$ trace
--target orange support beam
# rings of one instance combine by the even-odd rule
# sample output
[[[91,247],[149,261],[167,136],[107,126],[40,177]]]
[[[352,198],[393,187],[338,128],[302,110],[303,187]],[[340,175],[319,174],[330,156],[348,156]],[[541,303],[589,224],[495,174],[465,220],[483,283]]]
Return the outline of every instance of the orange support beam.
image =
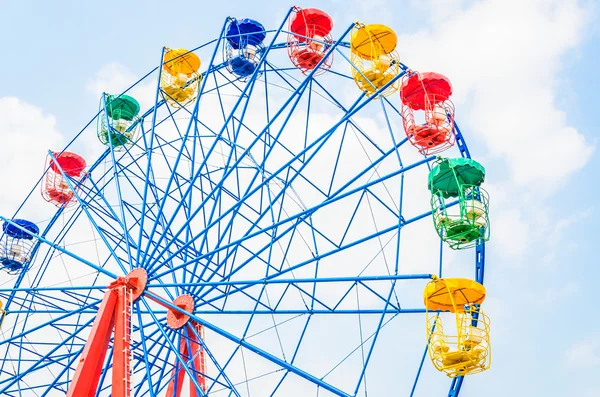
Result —
[[[131,325],[132,303],[139,298],[145,289],[147,281],[147,274],[143,268],[133,269],[126,277],[119,277],[109,285],[100,306],[74,376],[68,389],[66,397],[95,397],[111,337],[114,331],[112,383],[112,397],[129,397],[131,393]]]
[[[111,337],[114,329],[113,353],[112,384],[111,396],[116,397],[131,397],[131,327],[132,303],[144,292],[147,280],[147,273],[142,269],[138,268],[129,273],[126,277],[119,277],[109,285],[101,304],[72,381],[69,387],[66,397],[95,397]],[[193,328],[191,332],[184,332],[180,340],[179,353],[186,363],[191,363],[193,377],[190,381],[189,397],[199,397],[195,382],[205,393],[206,389],[205,370],[205,353],[200,340],[203,336],[203,326],[194,322],[189,322],[189,317],[166,306],[169,310],[166,323],[173,329],[180,329],[189,324]],[[186,372],[183,366],[177,365],[173,372],[173,378],[169,383],[166,395],[180,397]],[[194,302],[191,296],[183,294],[172,303],[191,313],[194,308]],[[147,291],[147,297],[163,305],[160,298]]]
[[[100,306],[97,316],[83,351],[76,371],[67,393],[66,397],[93,397],[95,396],[111,336],[114,323],[114,317],[113,315],[118,297],[115,291],[109,289],[105,294]]]
[[[186,340],[186,336],[182,334],[179,349],[179,353],[184,360],[193,362],[193,366],[192,370],[197,383],[205,393],[206,389],[206,381],[203,375],[205,372],[205,352],[195,333],[203,337],[203,329],[201,325],[193,322],[191,325],[197,331],[188,333],[188,340]],[[176,360],[176,367],[172,373],[172,378],[169,383],[166,395],[168,397],[181,397],[181,393],[183,385],[183,381],[185,376],[185,371],[183,367],[179,365]],[[199,397],[193,381],[189,380],[190,391],[189,393],[190,397]]]
[[[184,379],[185,375],[184,368],[177,363],[177,358],[176,361],[176,368],[172,372],[172,378],[169,383],[165,397],[180,397]],[[185,341],[183,335],[181,338],[179,352],[183,359],[187,361],[187,349],[185,345]],[[174,394],[174,389],[176,389],[176,394]],[[179,370],[176,369],[179,368]]]

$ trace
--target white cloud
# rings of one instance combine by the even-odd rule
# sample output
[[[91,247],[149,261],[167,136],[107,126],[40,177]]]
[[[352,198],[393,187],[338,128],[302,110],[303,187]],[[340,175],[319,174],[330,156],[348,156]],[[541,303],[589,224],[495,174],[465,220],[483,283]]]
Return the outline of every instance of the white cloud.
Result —
[[[595,148],[568,122],[564,112],[557,108],[555,101],[560,95],[558,81],[562,58],[580,42],[587,22],[586,10],[573,1],[550,1],[546,2],[486,0],[476,2],[467,8],[450,10],[438,1],[430,2],[432,19],[436,22],[431,27],[415,34],[400,36],[399,50],[403,59],[410,59],[409,66],[424,71],[438,71],[448,76],[454,84],[458,119],[465,123],[470,143],[475,135],[482,138],[491,155],[504,159],[509,167],[512,183],[547,192],[555,190],[572,174],[582,168],[589,160]]]
[[[529,226],[527,222],[523,217],[519,209],[505,209],[492,212],[490,216],[493,221],[491,228],[493,235],[492,245],[502,248],[495,251],[500,255],[513,258],[518,257],[524,254],[528,246],[529,240]]]
[[[559,285],[553,285],[549,287],[543,295],[534,297],[540,306],[546,307],[551,307],[558,304],[563,304],[568,301],[573,300],[582,290],[579,284],[574,281],[565,281]]]
[[[552,227],[546,238],[548,249],[543,258],[544,263],[552,263],[559,249],[564,248],[565,232],[575,224],[587,218],[591,215],[592,211],[593,210],[589,209],[584,211],[580,211],[556,221],[551,225]]]
[[[129,69],[117,62],[112,62],[101,67],[93,79],[89,80],[86,85],[86,89],[99,97],[103,92],[120,93],[130,86],[137,80],[134,75]]]
[[[94,77],[86,82],[86,89],[100,99],[102,93],[107,93],[115,95],[121,93],[127,89],[139,79],[131,70],[117,62],[112,62],[101,67]],[[156,79],[148,78],[143,82],[137,85],[127,94],[134,97],[140,104],[142,109],[148,109],[154,102],[156,86]]]
[[[594,387],[596,388],[591,388],[586,390],[584,394],[584,397],[596,397],[600,395],[600,388],[598,388]]]
[[[595,335],[588,340],[582,341],[572,345],[566,352],[566,364],[569,368],[578,369],[585,369],[600,366],[600,335]]]
[[[55,116],[48,114],[44,114],[40,108],[14,97],[2,97],[0,101],[0,133],[2,137],[3,153],[0,157],[0,202],[0,214],[10,217],[22,202],[42,174],[48,150],[61,150],[64,144],[62,135],[57,128]],[[46,202],[44,207],[27,206],[29,216],[49,213],[45,207],[55,208]],[[34,191],[32,199],[41,201],[39,193]]]

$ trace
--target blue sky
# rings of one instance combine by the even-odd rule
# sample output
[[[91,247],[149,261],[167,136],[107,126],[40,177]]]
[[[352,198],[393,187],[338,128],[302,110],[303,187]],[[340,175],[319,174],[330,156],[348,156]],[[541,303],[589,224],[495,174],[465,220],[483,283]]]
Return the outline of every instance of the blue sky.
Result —
[[[334,16],[337,34],[354,20],[391,25],[400,37],[398,51],[403,62],[416,69],[443,72],[454,82],[458,119],[474,157],[487,166],[489,190],[492,195],[492,235],[487,254],[486,283],[489,295],[488,315],[492,318],[494,361],[491,371],[469,378],[461,396],[600,396],[600,387],[595,380],[600,370],[600,325],[595,290],[600,271],[597,257],[600,166],[597,135],[600,80],[600,28],[597,1],[524,0],[440,1],[358,1],[324,0],[303,6],[318,6]],[[141,77],[158,63],[162,45],[191,48],[216,37],[226,16],[247,17],[261,21],[267,28],[275,28],[285,14],[289,4],[279,1],[180,2],[175,5],[157,1],[51,2],[0,2],[3,18],[0,33],[5,62],[0,64],[0,98],[15,97],[23,104],[6,114],[0,101],[0,116],[21,115],[39,121],[40,128],[27,123],[27,138],[35,139],[45,132],[64,144],[74,136],[96,112],[98,98],[89,87],[105,78],[98,74],[106,65],[118,63],[125,76]],[[33,161],[25,147],[17,160],[0,160],[0,182],[5,186],[14,178],[8,170],[24,170]],[[0,137],[11,131],[19,132],[20,120],[0,121]],[[18,200],[4,192],[0,196],[0,212],[6,213]],[[39,174],[41,163],[32,165]],[[449,382],[441,374],[438,382]],[[476,42],[478,34],[487,41]]]

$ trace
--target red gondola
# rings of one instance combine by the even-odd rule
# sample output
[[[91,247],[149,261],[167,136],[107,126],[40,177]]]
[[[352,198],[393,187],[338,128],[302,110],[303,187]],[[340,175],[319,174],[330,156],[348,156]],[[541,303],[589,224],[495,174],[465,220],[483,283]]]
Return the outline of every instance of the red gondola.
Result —
[[[294,13],[291,17],[289,23],[288,48],[288,54],[293,64],[305,74],[313,70],[324,57],[329,47],[333,42],[330,33],[333,27],[333,21],[331,17],[323,11],[313,8],[295,8]],[[331,67],[333,59],[332,54],[325,59],[316,73],[321,73]]]
[[[449,80],[443,75],[431,72],[421,73],[411,72],[403,80],[400,92],[402,107],[403,124],[407,136],[412,144],[423,153],[427,155],[438,153],[447,149],[453,145],[455,140],[454,129],[454,106],[449,99],[452,93],[452,86]]]
[[[42,198],[60,208],[66,207],[76,202],[74,193],[70,188],[67,180],[63,177],[63,173],[69,178],[72,186],[77,188],[86,174],[84,170],[86,166],[85,160],[80,156],[74,153],[68,152],[55,152],[53,155],[55,160],[48,156],[46,164],[47,171],[42,181]]]

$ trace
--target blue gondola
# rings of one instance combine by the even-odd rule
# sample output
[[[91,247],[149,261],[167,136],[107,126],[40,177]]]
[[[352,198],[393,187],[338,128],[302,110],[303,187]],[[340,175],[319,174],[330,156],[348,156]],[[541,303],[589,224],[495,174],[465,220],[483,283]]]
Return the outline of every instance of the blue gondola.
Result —
[[[14,219],[12,223],[4,222],[2,227],[3,235],[0,241],[0,264],[2,268],[10,274],[17,274],[31,262],[31,252],[35,242],[33,234],[39,234],[39,229],[37,225],[29,221],[21,219]]]
[[[232,19],[229,24],[226,31],[226,40],[224,46],[224,54],[229,72],[244,80],[253,74],[260,60],[264,48],[263,41],[266,37],[266,33],[263,25],[253,19]]]

